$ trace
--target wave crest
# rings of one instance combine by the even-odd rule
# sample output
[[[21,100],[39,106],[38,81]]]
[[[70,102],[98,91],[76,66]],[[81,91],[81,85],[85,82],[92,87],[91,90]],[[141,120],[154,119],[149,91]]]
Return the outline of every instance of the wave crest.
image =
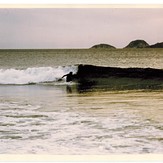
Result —
[[[17,69],[12,69],[14,68],[8,69],[0,69],[0,84],[27,84],[34,83],[51,82],[56,81],[60,78],[65,74],[70,72],[71,71],[74,73],[78,72],[77,71],[77,66],[66,66],[64,67],[61,66],[57,67],[36,67],[24,69],[23,70]]]

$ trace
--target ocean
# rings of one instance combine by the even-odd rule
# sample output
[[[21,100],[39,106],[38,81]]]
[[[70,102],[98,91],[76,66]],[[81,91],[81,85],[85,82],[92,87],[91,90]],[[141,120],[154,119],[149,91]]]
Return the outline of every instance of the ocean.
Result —
[[[64,75],[70,72],[77,73],[79,64],[87,64],[91,65],[127,68],[133,67],[142,68],[146,68],[163,69],[163,49],[151,49],[149,48],[145,49],[61,49],[15,50],[0,49],[0,154],[63,154],[63,155],[86,154],[159,154],[163,153],[163,91],[162,87],[109,87],[92,87],[88,89],[81,89],[76,82],[66,82],[64,77],[63,81],[58,80]],[[121,79],[119,79],[118,85],[121,84]]]

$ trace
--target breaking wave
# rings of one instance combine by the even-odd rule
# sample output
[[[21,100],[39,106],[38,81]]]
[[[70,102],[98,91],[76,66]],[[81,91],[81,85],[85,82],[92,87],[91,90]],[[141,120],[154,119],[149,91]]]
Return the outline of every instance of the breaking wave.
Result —
[[[60,66],[58,67],[36,67],[24,69],[12,69],[14,68],[8,69],[0,69],[0,84],[12,84],[19,85],[26,84],[35,83],[54,82],[61,78],[64,74],[68,73],[71,71],[74,73],[76,73],[78,69],[78,66]]]

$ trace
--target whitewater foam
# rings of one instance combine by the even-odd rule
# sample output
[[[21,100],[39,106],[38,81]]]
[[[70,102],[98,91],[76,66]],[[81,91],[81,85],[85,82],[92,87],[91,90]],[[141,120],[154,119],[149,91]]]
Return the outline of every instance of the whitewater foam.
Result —
[[[19,69],[0,69],[0,84],[24,84],[37,83],[50,82],[54,81],[54,82],[61,78],[64,74],[68,73],[71,71],[75,74],[77,71],[77,66],[63,66],[65,67],[60,66],[58,67],[36,67],[24,69],[23,70]]]

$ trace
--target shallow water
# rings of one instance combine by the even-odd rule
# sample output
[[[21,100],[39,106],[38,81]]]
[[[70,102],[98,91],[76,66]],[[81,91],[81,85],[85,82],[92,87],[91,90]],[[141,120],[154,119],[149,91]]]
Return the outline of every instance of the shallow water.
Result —
[[[95,154],[124,153],[162,153],[163,149],[163,121],[162,117],[163,113],[163,91],[152,91],[148,92],[144,91],[97,91],[78,93],[75,88],[75,84],[71,86],[72,92],[67,92],[66,86],[14,86],[1,86],[0,88],[2,93],[0,103],[0,123],[1,127],[0,132],[0,153],[35,153],[58,154]]]
[[[80,90],[77,84],[72,83],[68,85],[65,82],[59,83],[39,83],[34,85],[6,85],[5,83],[0,85],[0,154],[146,154],[147,153],[163,153],[163,90],[162,89],[153,90],[153,89],[131,89],[131,90],[114,89],[114,90],[103,88],[92,88],[87,90]],[[14,68],[14,69],[25,69],[29,67],[39,67],[40,66],[46,67],[49,62],[53,68],[58,65],[55,62],[53,64],[50,58],[49,61],[46,61],[47,58],[44,56],[41,61],[40,57],[38,57],[38,63],[34,66],[34,61],[32,61],[32,58],[24,57],[24,60],[30,60],[30,62],[20,62],[18,55],[14,54],[18,59],[16,63],[16,59],[15,62],[9,61],[6,64],[1,60],[0,63],[4,63],[0,65],[1,68],[4,69]],[[162,67],[162,61],[159,66],[160,59],[162,60],[162,53],[156,52],[159,53],[160,57],[156,57],[152,59],[155,60],[152,64],[150,58],[148,58],[148,61],[151,65],[157,63],[154,67],[157,65],[157,68]],[[141,68],[143,61],[141,63],[134,63],[133,66],[139,65]],[[123,61],[132,60],[130,57],[129,58],[124,57]],[[123,67],[122,61],[119,61],[119,65]],[[42,60],[45,57],[45,65]],[[64,63],[64,59],[61,65],[67,65]],[[134,56],[135,53],[129,54]],[[144,67],[148,67],[147,63]],[[63,70],[60,75],[65,72]],[[12,55],[5,56],[6,58]],[[79,62],[82,59],[79,57]],[[117,63],[112,64],[117,66]],[[99,54],[99,61],[101,58]],[[139,56],[137,60],[140,60]],[[67,62],[68,66],[71,61],[69,63]],[[74,55],[74,50],[72,55]],[[92,62],[90,58],[90,63]],[[124,64],[124,66],[128,66]]]

